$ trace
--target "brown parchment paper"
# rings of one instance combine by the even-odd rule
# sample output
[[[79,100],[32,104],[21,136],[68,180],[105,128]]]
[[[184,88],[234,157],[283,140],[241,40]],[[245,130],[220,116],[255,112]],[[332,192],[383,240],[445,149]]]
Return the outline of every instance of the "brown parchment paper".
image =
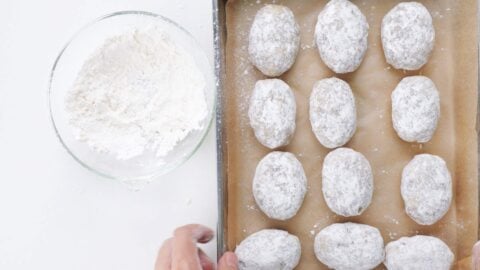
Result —
[[[227,33],[226,54],[226,75],[224,113],[227,182],[226,219],[225,233],[228,250],[233,250],[245,237],[263,228],[277,228],[287,230],[300,238],[302,245],[302,256],[298,269],[327,269],[314,257],[313,242],[316,233],[331,223],[349,221],[368,224],[379,228],[386,244],[403,236],[422,234],[437,236],[446,242],[456,255],[455,269],[469,269],[471,248],[477,239],[478,217],[477,136],[476,130],[478,57],[477,52],[477,1],[433,0],[421,1],[429,10],[432,15],[436,31],[435,48],[429,61],[420,71],[406,72],[393,69],[385,61],[380,39],[380,26],[382,17],[400,1],[380,0],[353,1],[367,17],[370,26],[368,42],[369,47],[363,62],[358,70],[349,74],[336,76],[350,83],[356,99],[358,120],[356,133],[347,146],[363,153],[370,162],[374,171],[375,188],[372,203],[361,216],[349,218],[339,217],[329,210],[324,201],[321,190],[321,171],[323,159],[328,152],[316,139],[311,129],[308,114],[308,98],[315,81],[335,75],[322,63],[314,42],[314,28],[318,14],[327,2],[316,0],[306,1],[294,0],[274,1],[291,8],[301,29],[301,48],[292,69],[280,77],[291,86],[295,93],[297,105],[297,127],[292,143],[279,150],[293,152],[303,164],[308,180],[308,192],[302,207],[294,218],[284,222],[268,219],[256,206],[251,190],[251,185],[255,169],[259,160],[270,151],[257,142],[247,121],[248,100],[255,82],[265,77],[249,63],[247,56],[248,33],[256,11],[270,1],[229,0],[226,6]],[[400,180],[401,170],[413,156],[420,153],[431,153],[444,158],[452,175],[454,196],[450,210],[440,221],[431,226],[419,226],[405,214],[400,192]],[[399,139],[392,127],[391,118],[391,93],[398,82],[406,75],[424,74],[434,81],[440,93],[441,101],[441,115],[437,130],[432,140],[424,144],[406,143]]]

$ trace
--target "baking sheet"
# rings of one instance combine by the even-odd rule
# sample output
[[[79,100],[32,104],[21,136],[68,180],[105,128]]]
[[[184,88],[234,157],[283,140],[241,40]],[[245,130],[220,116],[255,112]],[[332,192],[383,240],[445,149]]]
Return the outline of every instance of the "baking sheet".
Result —
[[[419,234],[435,235],[445,241],[456,255],[456,269],[469,269],[469,258],[472,246],[478,237],[478,209],[477,134],[476,130],[478,70],[477,37],[477,2],[473,0],[460,1],[448,0],[420,1],[431,11],[436,31],[436,41],[434,50],[429,62],[420,71],[404,72],[390,68],[385,61],[379,35],[381,19],[399,1],[377,0],[353,1],[366,16],[370,26],[368,51],[360,68],[353,73],[337,76],[350,84],[356,98],[358,119],[356,133],[347,146],[363,153],[370,162],[374,171],[375,188],[372,203],[361,216],[349,218],[339,217],[329,210],[324,201],[321,190],[321,171],[323,159],[328,152],[315,138],[310,126],[308,115],[308,100],[314,81],[335,75],[321,61],[314,43],[314,29],[316,17],[327,1],[308,0],[261,1],[231,0],[226,2],[226,44],[225,51],[226,77],[222,78],[222,67],[217,67],[223,88],[220,96],[219,147],[221,187],[222,217],[220,221],[221,239],[226,244],[225,249],[232,250],[247,236],[263,228],[277,228],[287,230],[300,238],[302,243],[302,256],[298,269],[326,269],[313,255],[313,240],[317,232],[331,223],[350,221],[368,224],[379,228],[386,243],[404,236]],[[279,77],[291,86],[295,93],[297,105],[297,128],[292,142],[281,150],[294,153],[302,163],[308,179],[308,191],[303,206],[295,217],[285,222],[268,219],[256,206],[251,190],[251,185],[256,165],[260,159],[270,151],[257,142],[247,121],[248,100],[255,82],[265,77],[250,64],[247,56],[248,32],[256,11],[266,4],[273,2],[291,7],[301,29],[301,47],[296,62],[290,71]],[[412,157],[420,153],[431,153],[445,158],[453,179],[453,201],[450,209],[443,219],[431,226],[419,226],[405,214],[400,193],[400,180],[401,170]],[[396,85],[405,75],[425,74],[434,81],[440,93],[441,101],[441,115],[437,130],[432,140],[425,144],[406,143],[399,139],[392,127],[390,94]],[[224,34],[220,31],[216,36],[220,38],[220,47]],[[223,17],[216,18],[217,23],[222,23]]]

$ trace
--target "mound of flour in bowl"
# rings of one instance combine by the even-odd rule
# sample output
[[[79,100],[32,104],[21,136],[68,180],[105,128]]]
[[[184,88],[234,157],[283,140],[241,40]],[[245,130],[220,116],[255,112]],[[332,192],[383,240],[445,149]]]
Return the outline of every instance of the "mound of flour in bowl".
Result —
[[[204,89],[206,84],[204,75],[197,66],[191,54],[171,41],[168,35],[156,26],[128,31],[108,39],[86,60],[66,98],[66,113],[76,139],[84,142],[95,151],[108,154],[120,160],[125,160],[137,157],[147,152],[153,153],[158,157],[164,157],[180,142],[188,136],[191,131],[203,129],[208,112]]]

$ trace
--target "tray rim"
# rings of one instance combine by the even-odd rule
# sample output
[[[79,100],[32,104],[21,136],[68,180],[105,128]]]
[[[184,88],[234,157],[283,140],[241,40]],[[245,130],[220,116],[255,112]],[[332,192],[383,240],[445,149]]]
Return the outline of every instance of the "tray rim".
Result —
[[[225,16],[226,16],[225,7],[227,0],[212,0],[213,16],[214,50],[214,67],[216,79],[216,84],[217,104],[215,104],[216,112],[216,117],[215,121],[216,125],[216,139],[217,161],[217,206],[218,210],[217,233],[217,258],[220,258],[227,249],[226,244],[225,230],[227,213],[226,212],[225,202],[227,202],[226,179],[226,170],[224,167],[226,155],[225,152],[227,148],[223,145],[224,139],[224,128],[223,124],[224,112],[224,96],[223,94],[225,78],[225,56],[224,58],[226,37]]]

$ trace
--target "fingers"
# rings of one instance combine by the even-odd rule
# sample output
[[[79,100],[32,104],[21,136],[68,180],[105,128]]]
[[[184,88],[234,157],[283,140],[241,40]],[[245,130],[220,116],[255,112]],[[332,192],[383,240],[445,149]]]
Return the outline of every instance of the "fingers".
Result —
[[[202,268],[197,247],[197,242],[202,243],[207,243],[212,239],[214,234],[212,230],[204,226],[195,224],[191,224],[179,228],[175,230],[174,235],[172,253],[172,260],[171,267],[172,269],[191,270],[201,270]]]
[[[233,252],[226,252],[221,258],[218,264],[218,270],[237,270],[238,268],[238,260],[236,256]]]
[[[475,270],[480,270],[480,242],[477,242],[474,246],[472,250],[472,269]]]
[[[209,257],[205,254],[203,250],[199,249],[198,250],[198,256],[200,260],[200,265],[201,263],[202,270],[215,270],[215,265]]]
[[[170,239],[166,240],[160,249],[158,254],[156,263],[155,264],[155,270],[170,270],[171,268],[171,263],[172,243],[173,241],[171,237]]]

